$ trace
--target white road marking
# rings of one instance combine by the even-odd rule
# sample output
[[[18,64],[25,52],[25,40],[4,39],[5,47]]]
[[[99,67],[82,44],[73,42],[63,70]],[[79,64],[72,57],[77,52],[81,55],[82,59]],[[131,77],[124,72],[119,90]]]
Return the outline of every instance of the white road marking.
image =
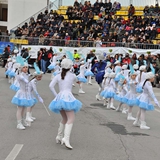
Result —
[[[23,144],[16,144],[10,153],[5,160],[15,160],[15,159],[19,153],[23,146]]]
[[[156,109],[154,110],[160,113],[160,110]]]

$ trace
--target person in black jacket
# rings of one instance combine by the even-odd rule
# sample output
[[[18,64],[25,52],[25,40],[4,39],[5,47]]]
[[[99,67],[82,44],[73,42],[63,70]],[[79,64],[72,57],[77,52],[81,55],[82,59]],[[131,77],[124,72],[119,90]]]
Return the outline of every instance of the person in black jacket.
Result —
[[[48,58],[48,54],[46,50],[46,48],[43,48],[41,59],[41,69],[44,74],[45,74],[47,67],[46,66]]]
[[[89,54],[88,52],[86,59],[86,63],[88,60],[89,59],[91,59],[92,67],[95,63],[96,58],[97,59],[96,55],[92,52],[94,51],[92,49]]]
[[[47,52],[48,57],[46,67],[47,67],[51,64],[50,61],[50,60],[53,56],[53,50],[51,46],[50,48]],[[51,71],[46,71],[49,73],[51,73]]]
[[[4,52],[2,56],[3,60],[3,66],[2,67],[4,68],[7,62],[8,57],[9,59],[10,54],[7,47],[5,47]]]

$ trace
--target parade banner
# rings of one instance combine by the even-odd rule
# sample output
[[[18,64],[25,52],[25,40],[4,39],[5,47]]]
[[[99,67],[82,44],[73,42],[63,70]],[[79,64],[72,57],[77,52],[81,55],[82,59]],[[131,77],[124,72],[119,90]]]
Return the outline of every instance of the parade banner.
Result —
[[[76,51],[83,57],[87,55],[91,50],[98,56],[98,55],[102,54],[106,56],[106,55],[110,55],[114,56],[116,54],[121,54],[126,55],[124,54],[129,53],[131,57],[135,52],[138,55],[145,54],[149,54],[153,55],[160,54],[160,50],[156,49],[137,49],[133,48],[119,47],[74,47],[66,47],[50,46],[42,46],[22,45],[22,48],[29,48],[29,53],[33,59],[37,58],[38,50],[39,52],[40,48],[44,48],[49,49],[51,47],[52,47],[53,51],[58,53],[61,54],[67,54],[65,53],[69,51],[69,52],[74,53],[74,50],[78,50]]]

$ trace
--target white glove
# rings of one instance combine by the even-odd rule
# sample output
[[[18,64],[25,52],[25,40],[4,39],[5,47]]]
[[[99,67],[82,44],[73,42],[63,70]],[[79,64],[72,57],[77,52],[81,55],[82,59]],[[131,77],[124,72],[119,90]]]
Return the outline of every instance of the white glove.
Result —
[[[42,103],[44,102],[42,98],[39,96],[38,95],[39,102]]]
[[[160,107],[160,105],[157,99],[154,99],[155,104],[159,107]]]

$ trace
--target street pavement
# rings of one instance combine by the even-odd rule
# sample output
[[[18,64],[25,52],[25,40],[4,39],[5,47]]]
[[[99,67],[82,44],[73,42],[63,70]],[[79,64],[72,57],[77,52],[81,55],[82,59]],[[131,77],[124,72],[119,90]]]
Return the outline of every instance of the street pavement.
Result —
[[[152,128],[149,130],[142,130],[139,128],[132,125],[133,121],[126,121],[126,115],[112,110],[107,110],[102,101],[96,101],[95,96],[98,90],[98,86],[93,78],[93,85],[84,84],[83,88],[86,94],[78,94],[78,84],[75,83],[75,87],[73,87],[73,93],[76,98],[80,100],[83,104],[81,111],[77,113],[71,136],[70,142],[73,147],[73,150],[66,149],[64,145],[56,144],[55,139],[61,116],[58,114],[53,113],[49,111],[50,117],[41,103],[38,103],[33,110],[33,114],[37,119],[31,126],[26,128],[26,130],[20,130],[16,129],[16,106],[11,104],[11,100],[15,93],[9,89],[10,85],[4,74],[4,68],[0,68],[0,142],[0,160],[160,160],[160,109],[156,107],[154,111],[148,112],[147,111],[146,118],[147,125]],[[40,82],[38,82],[37,87],[39,93],[44,100],[44,102],[47,107],[54,97],[48,87],[50,82],[51,74],[46,73]],[[160,100],[159,88],[154,88],[155,96]],[[139,107],[133,107],[133,116],[136,116]],[[114,101],[114,106],[118,107],[118,102]]]

